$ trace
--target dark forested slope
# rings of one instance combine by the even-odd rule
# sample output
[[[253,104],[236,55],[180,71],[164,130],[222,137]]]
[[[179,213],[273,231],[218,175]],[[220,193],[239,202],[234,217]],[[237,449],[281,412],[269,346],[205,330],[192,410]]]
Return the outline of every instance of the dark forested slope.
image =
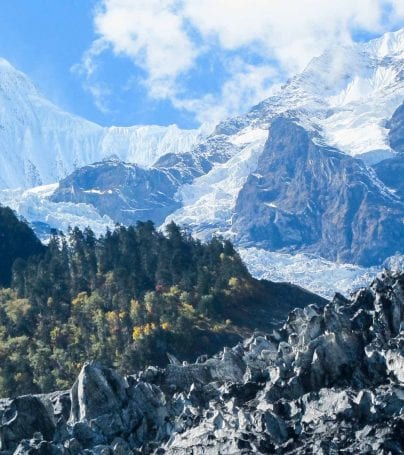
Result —
[[[43,253],[44,248],[33,232],[26,223],[18,219],[10,208],[0,206],[0,286],[6,286],[10,284],[11,280],[11,268],[13,263],[17,258],[21,258],[25,259],[31,256]]]

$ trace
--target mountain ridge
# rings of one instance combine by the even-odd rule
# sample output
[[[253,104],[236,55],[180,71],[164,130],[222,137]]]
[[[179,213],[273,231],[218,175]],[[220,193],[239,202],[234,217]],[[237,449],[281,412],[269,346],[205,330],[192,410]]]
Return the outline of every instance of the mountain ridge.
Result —
[[[155,196],[159,190],[156,186],[156,169],[173,183],[169,194],[170,204],[162,206],[160,214],[150,206],[150,215],[158,225],[167,216],[162,225],[174,221],[189,228],[193,234],[202,239],[209,239],[214,233],[233,239],[246,238],[245,227],[238,223],[237,202],[248,179],[259,173],[258,166],[274,120],[280,117],[290,120],[306,130],[316,145],[324,150],[335,149],[348,158],[364,161],[356,181],[349,181],[360,188],[362,176],[368,183],[362,188],[372,188],[372,194],[377,194],[378,204],[385,200],[383,213],[387,213],[390,207],[394,212],[403,199],[400,178],[392,180],[393,174],[402,172],[401,144],[404,136],[401,125],[402,105],[404,98],[404,28],[366,43],[358,43],[347,46],[335,46],[310,62],[304,71],[290,80],[274,95],[251,109],[247,114],[226,120],[217,125],[215,131],[179,153],[165,149],[155,153],[146,146],[146,153],[141,153],[139,159],[143,164],[132,162],[146,168],[142,178],[155,188]],[[103,233],[103,224],[110,226],[117,221],[131,223],[137,220],[134,211],[125,220],[125,210],[149,209],[145,206],[137,207],[138,195],[129,203],[118,197],[112,211],[106,211],[109,196],[105,194],[105,203],[101,194],[95,196],[96,192],[114,190],[108,187],[110,169],[106,164],[104,182],[102,176],[102,164],[98,164],[100,188],[86,185],[72,198],[68,188],[74,177],[85,174],[86,167],[54,184],[53,195],[45,189],[22,191],[0,191],[0,201],[11,205],[33,223],[66,229],[69,224],[93,225],[96,232]],[[324,243],[320,249],[296,248],[292,242],[276,250],[286,254],[320,252],[326,259],[379,265],[392,253],[382,240],[376,244],[369,260],[354,252],[350,255],[343,251],[336,251],[332,242]],[[118,151],[127,146],[125,140],[121,143],[112,138],[110,144],[117,144]],[[378,237],[376,233],[365,241],[370,244]],[[364,220],[364,216],[351,215],[353,220]],[[341,181],[339,192],[348,192]],[[122,194],[131,194],[130,188],[123,189]],[[347,228],[346,242],[350,232],[357,228]],[[121,161],[131,161],[117,154]],[[244,246],[260,246],[247,242]],[[380,227],[382,220],[373,224]],[[98,156],[94,162],[99,162],[102,157]],[[89,198],[89,190],[95,197]]]
[[[162,155],[168,152],[182,153],[187,151],[205,135],[204,127],[194,130],[181,130],[175,125],[165,127],[154,125],[147,126],[141,125],[130,127],[103,127],[80,117],[64,111],[41,95],[26,75],[16,69],[3,59],[0,64],[0,188],[28,188],[46,184],[55,183],[72,172],[77,168],[114,155],[118,156],[124,161],[133,161],[140,165],[150,165]]]

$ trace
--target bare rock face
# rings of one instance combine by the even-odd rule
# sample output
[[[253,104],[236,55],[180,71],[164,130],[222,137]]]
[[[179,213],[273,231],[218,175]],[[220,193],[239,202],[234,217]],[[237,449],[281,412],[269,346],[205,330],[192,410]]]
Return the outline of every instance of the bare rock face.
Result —
[[[387,127],[389,130],[389,141],[391,146],[394,150],[400,154],[404,152],[404,101],[398,108],[393,115],[390,121],[388,122]]]
[[[40,397],[29,396],[0,402],[1,428],[1,455],[24,454],[168,454],[236,454],[268,453],[291,454],[314,453],[323,454],[340,453],[395,454],[404,452],[404,274],[385,272],[369,288],[360,290],[348,300],[337,294],[332,302],[321,308],[314,305],[292,311],[284,325],[270,334],[258,333],[233,348],[227,348],[211,358],[201,357],[193,364],[181,364],[171,355],[171,364],[165,369],[152,367],[124,379],[114,372],[93,363],[84,366],[68,397],[64,391]]]
[[[108,437],[130,430],[129,425],[129,416],[123,412],[127,399],[126,389],[127,385],[125,380],[111,370],[92,364],[87,364],[83,368],[71,391],[71,412],[69,422],[75,430],[75,423],[84,423],[88,424],[89,429],[93,430],[94,434],[99,433]],[[91,436],[92,432],[87,431],[87,434]]]
[[[116,160],[109,160],[80,168],[61,181],[58,188],[50,199],[54,202],[86,203],[95,206],[100,214],[108,216],[118,223],[133,224],[139,221],[146,221],[151,220],[157,224],[161,224],[167,215],[180,206],[175,200],[174,196],[178,188],[178,184],[166,171],[155,168],[146,169],[134,164],[129,164]]]
[[[397,194],[387,190],[363,161],[346,155],[335,149],[321,144],[315,134],[306,130],[293,119],[279,117],[272,122],[269,138],[258,161],[257,172],[250,175],[239,194],[236,207],[234,228],[238,235],[238,241],[242,244],[259,246],[269,250],[304,251],[317,254],[330,260],[355,263],[367,266],[380,264],[388,257],[401,252],[404,241],[402,223],[404,216],[404,203]],[[390,175],[392,166],[399,171],[396,179],[400,180],[401,163],[398,159],[378,166],[377,172],[389,185],[397,189],[401,183],[388,183],[384,175]]]

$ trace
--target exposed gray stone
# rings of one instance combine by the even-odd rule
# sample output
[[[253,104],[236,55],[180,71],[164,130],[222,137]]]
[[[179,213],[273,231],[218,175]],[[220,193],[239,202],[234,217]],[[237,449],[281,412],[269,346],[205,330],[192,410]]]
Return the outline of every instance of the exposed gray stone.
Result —
[[[38,397],[22,397],[16,400],[0,400],[2,446],[0,454],[9,455],[18,447],[16,455],[71,455],[92,454],[102,455],[147,454],[236,454],[269,453],[290,454],[313,453],[325,454],[338,453],[401,454],[404,450],[404,394],[403,390],[404,302],[404,274],[386,273],[375,280],[370,289],[358,291],[350,301],[337,295],[332,303],[321,308],[312,305],[292,311],[284,325],[270,335],[258,333],[231,349],[227,348],[211,358],[199,358],[197,363],[182,365],[175,362],[162,369],[152,367],[133,376],[122,378],[112,371],[94,364],[85,365],[71,391],[71,409],[69,423],[65,423],[60,403],[67,398],[64,392]],[[34,409],[39,420],[28,416],[27,409]],[[57,415],[59,419],[57,432],[53,421]]]
[[[233,228],[242,244],[258,246],[272,250],[305,251],[333,260],[358,263],[367,266],[381,263],[388,257],[403,252],[404,232],[402,226],[404,215],[404,200],[387,190],[363,162],[319,143],[314,134],[307,131],[292,119],[280,117],[272,122],[269,137],[258,163],[257,172],[250,175],[240,193],[236,204]]]

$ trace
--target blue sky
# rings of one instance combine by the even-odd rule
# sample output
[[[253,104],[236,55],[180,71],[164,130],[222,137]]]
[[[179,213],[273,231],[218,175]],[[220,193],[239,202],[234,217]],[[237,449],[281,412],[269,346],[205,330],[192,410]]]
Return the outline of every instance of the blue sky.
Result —
[[[1,5],[0,24],[0,55],[29,76],[45,95],[57,104],[69,111],[104,125],[130,125],[138,123],[181,123],[185,126],[191,126],[185,115],[172,108],[169,102],[156,102],[148,98],[146,90],[141,87],[136,88],[136,78],[139,71],[126,56],[116,58],[111,54],[104,54],[99,76],[111,93],[110,108],[109,112],[103,112],[98,109],[91,94],[86,90],[81,77],[73,71],[72,67],[80,61],[84,52],[89,48],[95,38],[93,23],[94,9],[98,2],[93,0],[3,0]],[[130,90],[121,88],[130,84]]]
[[[404,2],[399,0],[342,0],[337,1],[306,0],[177,0],[2,0],[0,14],[0,55],[28,75],[47,97],[69,111],[104,125],[161,124],[176,123],[185,128],[193,127],[204,121],[214,121],[246,111],[250,106],[271,94],[276,87],[305,66],[312,57],[319,54],[325,47],[338,41],[362,40],[402,27],[404,23]]]

